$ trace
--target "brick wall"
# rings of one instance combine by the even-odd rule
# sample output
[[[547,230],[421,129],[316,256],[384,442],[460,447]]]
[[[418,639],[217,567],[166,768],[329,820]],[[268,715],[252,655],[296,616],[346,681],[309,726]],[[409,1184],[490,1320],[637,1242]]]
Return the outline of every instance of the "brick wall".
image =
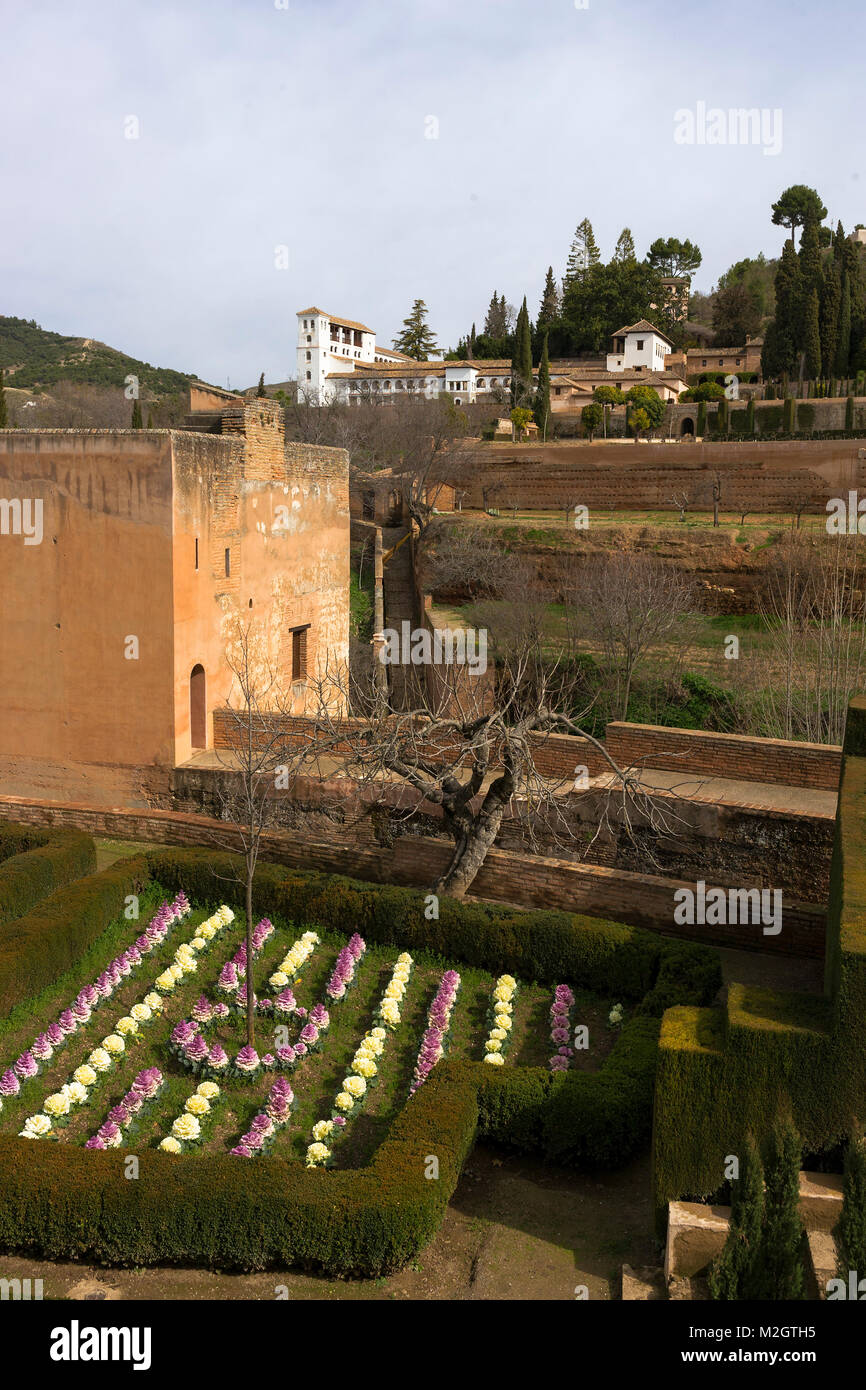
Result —
[[[761,783],[837,791],[841,765],[841,749],[837,746],[813,744],[614,722],[606,726],[605,746],[618,766],[683,771],[691,775],[711,776]],[[578,766],[586,766],[590,778],[608,773],[611,769],[603,754],[589,741],[568,735],[550,734],[534,738],[534,760],[540,775],[555,780],[572,779]],[[279,716],[289,746],[309,745],[315,726],[312,720]],[[231,720],[224,709],[214,710],[214,746],[219,749],[231,748]],[[346,724],[352,731],[362,727],[362,721],[352,720]]]
[[[473,886],[475,897],[532,908],[547,907],[605,917],[687,939],[797,956],[821,957],[824,951],[825,913],[821,908],[783,901],[783,926],[779,936],[764,936],[759,925],[684,927],[673,923],[674,893],[678,888],[695,888],[695,883],[491,849]],[[294,832],[271,832],[263,836],[262,859],[296,868],[341,873],[373,881],[428,888],[449,861],[450,849],[444,842],[420,837],[403,837],[391,851],[308,840]],[[0,797],[0,818],[41,826],[70,825],[99,836],[184,846],[231,847],[232,825],[174,812],[136,812],[95,808]]]
[[[841,748],[836,746],[747,737],[739,735],[677,730],[662,727],[615,722],[606,725],[606,745],[618,765],[683,771],[688,773],[814,789],[837,791],[841,769]]]
[[[722,444],[680,442],[668,444],[600,443],[505,445],[490,444],[469,453],[462,471],[469,491],[463,505],[472,508],[491,506],[557,510],[578,504],[605,509],[672,508],[672,495],[686,491],[693,495],[693,505],[709,506],[709,492],[716,470],[723,476],[723,506],[733,507],[736,497],[748,498],[754,511],[790,511],[791,497],[800,493],[806,480],[812,490],[808,510],[822,512],[827,499],[849,488],[866,488],[866,462],[862,457],[866,440],[827,441],[733,442]]]

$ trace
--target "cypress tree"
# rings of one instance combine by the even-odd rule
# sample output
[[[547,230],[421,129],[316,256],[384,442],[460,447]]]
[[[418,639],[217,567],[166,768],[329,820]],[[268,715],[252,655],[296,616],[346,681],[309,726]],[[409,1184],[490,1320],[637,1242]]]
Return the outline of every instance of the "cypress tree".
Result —
[[[828,374],[834,370],[838,334],[841,297],[841,279],[838,267],[834,258],[828,258],[825,264],[822,279],[820,313],[821,349],[821,358],[823,369]]]
[[[794,397],[786,396],[784,401],[783,414],[783,429],[785,433],[792,434],[795,432],[796,409],[796,401]]]
[[[806,311],[802,349],[805,355],[805,372],[808,379],[816,380],[820,377],[822,364],[819,313],[819,302],[817,290],[813,287],[809,293]]]
[[[7,402],[5,394],[4,375],[4,371],[0,367],[0,429],[4,429],[8,427],[8,411]]]
[[[542,440],[546,440],[546,436],[550,414],[550,380],[548,346],[548,337],[546,331],[543,340],[541,358],[538,373],[537,387],[533,413],[535,422],[542,434]]]
[[[799,260],[791,242],[786,241],[775,277],[776,311],[774,336],[776,360],[775,369],[776,374],[789,373],[794,369],[801,339],[802,284]]]
[[[747,1298],[762,1300],[798,1300],[804,1298],[803,1225],[799,1210],[799,1175],[801,1156],[800,1139],[791,1119],[776,1121],[769,1138],[765,1163],[764,1219],[756,1258],[745,1284],[744,1293]]]
[[[696,426],[696,432],[698,437],[702,437],[706,434],[707,418],[707,402],[703,400],[698,403],[698,408]]]
[[[748,1136],[743,1147],[739,1176],[732,1188],[731,1216],[727,1241],[720,1255],[710,1267],[708,1279],[711,1298],[715,1300],[735,1301],[744,1297],[743,1289],[748,1279],[759,1246],[764,1207],[763,1170],[760,1154],[752,1137]]]
[[[523,406],[532,398],[532,368],[531,331],[525,295],[517,321],[511,375],[511,397],[513,406]]]
[[[716,421],[716,428],[719,433],[727,435],[729,428],[729,411],[727,398],[724,397],[719,400]]]
[[[266,393],[264,379],[264,373],[262,372],[260,376],[256,392],[256,398],[266,398]]]
[[[856,1134],[852,1134],[845,1155],[842,1212],[838,1227],[837,1236],[840,1253],[839,1275],[847,1280],[849,1271],[856,1271],[858,1278],[866,1277],[866,1152],[861,1141]]]
[[[754,396],[751,396],[748,401],[746,409],[746,433],[750,435],[754,435],[755,431],[756,409]]]
[[[846,270],[842,278],[839,323],[837,339],[835,367],[836,374],[842,377],[847,377],[849,373],[851,332],[851,305],[849,276]]]
[[[142,415],[140,401],[136,399],[133,406],[131,421],[131,429],[142,429]]]
[[[818,289],[820,285],[822,268],[819,229],[818,221],[811,217],[804,226],[799,255],[799,260],[804,302],[813,288]]]
[[[146,428],[149,430],[153,428],[153,418],[152,413],[149,409],[147,420],[147,424]]]
[[[846,400],[845,425],[845,430],[852,433],[854,429],[854,397],[849,394]],[[866,1267],[864,1267],[864,1273],[866,1273]]]

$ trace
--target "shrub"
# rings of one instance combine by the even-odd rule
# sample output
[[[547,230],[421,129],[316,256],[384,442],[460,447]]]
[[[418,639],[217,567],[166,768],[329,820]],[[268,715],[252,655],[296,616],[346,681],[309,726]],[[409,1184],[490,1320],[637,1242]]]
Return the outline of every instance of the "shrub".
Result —
[[[21,999],[38,993],[71,967],[82,951],[92,943],[121,912],[127,895],[141,891],[148,880],[147,863],[142,857],[119,862],[107,870],[78,880],[55,892],[24,916],[0,929],[0,1011],[7,1012]]]
[[[709,1291],[712,1299],[724,1301],[742,1301],[754,1265],[761,1238],[764,1207],[764,1171],[759,1152],[753,1137],[748,1135],[744,1144],[739,1174],[732,1188],[731,1215],[727,1240],[721,1253],[710,1267],[708,1274]]]
[[[254,901],[259,909],[299,922],[308,920],[347,934],[356,930],[371,940],[408,949],[422,949],[497,973],[506,971],[547,984],[570,979],[597,993],[613,992],[634,1001],[659,987],[644,1011],[660,1013],[667,1003],[709,1003],[721,983],[718,953],[708,947],[671,941],[633,926],[554,910],[522,911],[491,905],[440,898],[438,920],[428,921],[424,914],[425,895],[415,890],[264,864],[256,872]],[[240,869],[240,860],[200,850],[164,850],[147,854],[150,872],[169,894],[183,888],[194,900],[216,905],[216,895],[241,897],[240,884],[228,882]]]
[[[837,1230],[840,1259],[839,1275],[846,1277],[849,1271],[857,1271],[859,1277],[866,1277],[866,1151],[858,1134],[852,1133],[846,1150],[844,1166],[843,1201],[842,1213]]]
[[[123,1181],[123,1154],[0,1138],[0,1249],[38,1252],[52,1259],[82,1259],[117,1265],[181,1264],[250,1271],[292,1266],[320,1269],[331,1275],[368,1277],[400,1267],[428,1242],[438,1228],[475,1135],[478,1114],[474,1087],[455,1065],[442,1062],[404,1108],[366,1170],[357,1171],[307,1170],[303,1165],[275,1157],[248,1163],[227,1155],[173,1156],[146,1149],[139,1155],[139,1181]],[[425,1178],[428,1155],[439,1159],[438,1181]]]
[[[803,1225],[799,1212],[799,1174],[802,1149],[798,1134],[790,1118],[776,1121],[770,1134],[764,1163],[765,1185],[762,1227],[754,1259],[744,1282],[744,1298],[751,1300],[798,1300],[804,1298]]]
[[[48,832],[31,831],[23,826],[9,826],[4,848],[19,843],[23,848],[8,855],[0,854],[0,944],[3,936],[2,925],[21,916],[54,891],[82,876],[93,872],[96,865],[94,841],[91,837],[76,830],[60,829]]]

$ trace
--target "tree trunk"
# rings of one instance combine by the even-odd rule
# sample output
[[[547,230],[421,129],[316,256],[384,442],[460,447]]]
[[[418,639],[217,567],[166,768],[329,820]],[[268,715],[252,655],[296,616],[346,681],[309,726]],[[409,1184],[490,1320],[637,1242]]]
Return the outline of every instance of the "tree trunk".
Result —
[[[436,893],[462,899],[473,882],[498,834],[509,797],[504,800],[496,797],[489,807],[483,807],[475,820],[463,828],[457,837],[453,854],[450,863],[432,889]]]
[[[252,948],[253,916],[252,900],[254,867],[248,860],[246,879],[246,940],[247,956],[246,979],[247,1031],[247,1044],[254,1047],[255,1037],[255,1012],[254,1005]]]

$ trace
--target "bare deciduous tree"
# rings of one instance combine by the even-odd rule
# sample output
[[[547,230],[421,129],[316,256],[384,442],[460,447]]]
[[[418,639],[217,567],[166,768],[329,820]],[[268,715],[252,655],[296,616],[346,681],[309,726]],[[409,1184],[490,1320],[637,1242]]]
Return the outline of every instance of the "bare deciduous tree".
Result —
[[[866,623],[864,619],[864,593],[866,589],[866,538],[845,534],[817,542],[794,529],[781,540],[777,554],[766,572],[759,608],[767,624],[769,647],[760,698],[765,733],[772,737],[834,743],[842,743],[848,704],[852,696],[862,689],[866,671]]]
[[[675,648],[681,650],[688,634],[683,622],[696,606],[691,582],[678,570],[650,556],[623,551],[589,557],[573,572],[568,601],[569,618],[576,638],[601,647],[619,719],[627,720],[634,673],[654,650],[662,657]]]

